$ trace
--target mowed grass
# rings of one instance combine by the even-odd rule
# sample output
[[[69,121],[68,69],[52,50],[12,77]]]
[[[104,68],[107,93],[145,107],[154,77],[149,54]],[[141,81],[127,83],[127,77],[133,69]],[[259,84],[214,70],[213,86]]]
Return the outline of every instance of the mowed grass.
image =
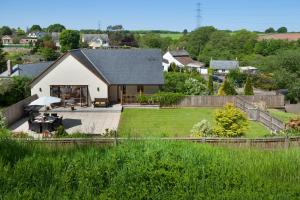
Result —
[[[284,122],[287,122],[285,123],[289,122],[290,119],[299,118],[300,118],[300,115],[299,115],[292,113],[288,113],[275,109],[269,109],[268,111],[270,112],[272,116],[276,117]]]
[[[119,135],[122,137],[129,137],[127,136],[136,137],[190,137],[190,131],[194,124],[204,119],[208,120],[214,126],[214,112],[217,110],[213,108],[182,108],[180,109],[125,109],[122,114],[119,126]],[[246,137],[252,138],[259,137],[263,137],[269,133],[267,129],[263,126],[255,122],[250,122],[250,125],[246,135]]]

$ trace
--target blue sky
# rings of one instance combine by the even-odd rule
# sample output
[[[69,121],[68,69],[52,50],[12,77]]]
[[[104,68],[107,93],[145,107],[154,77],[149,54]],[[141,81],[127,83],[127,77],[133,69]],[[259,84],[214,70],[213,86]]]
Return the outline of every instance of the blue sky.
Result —
[[[300,0],[195,0],[92,0],[32,0],[28,1],[14,0],[0,0],[0,26],[5,25],[24,28],[33,24],[39,24],[43,27],[47,27],[49,24],[56,23],[64,24],[68,29],[86,29],[90,28],[97,29],[99,20],[103,30],[110,24],[121,24],[127,29],[134,30],[155,29],[174,30],[181,31],[186,28],[190,31],[196,27],[196,6],[197,2],[201,2],[201,13],[202,17],[201,22],[202,25],[212,25],[218,28],[235,30],[245,28],[251,30],[258,30],[262,31],[271,26],[275,28],[282,26],[286,26],[291,31],[300,31]]]

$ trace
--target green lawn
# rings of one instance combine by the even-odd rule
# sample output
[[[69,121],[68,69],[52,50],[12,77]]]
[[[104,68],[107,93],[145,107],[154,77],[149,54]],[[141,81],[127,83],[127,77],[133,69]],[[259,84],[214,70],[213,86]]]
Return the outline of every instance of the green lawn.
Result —
[[[182,33],[166,33],[164,34],[160,34],[161,37],[169,37],[176,40],[177,39],[181,38],[183,35]]]
[[[163,33],[159,34],[162,38],[169,37],[173,39],[174,40],[176,40],[182,37],[184,35],[181,33]],[[141,34],[139,35],[143,36],[146,34]]]
[[[299,115],[292,113],[287,113],[279,110],[273,109],[269,109],[268,111],[275,117],[276,117],[281,120],[287,123],[291,118],[300,118],[300,115]]]
[[[214,121],[213,116],[216,109],[212,108],[183,108],[179,109],[125,109],[122,114],[120,123],[119,128],[119,132],[120,136],[145,137],[186,137],[190,136],[190,131],[194,124],[201,121],[201,120],[206,119],[211,122],[212,125],[214,125]],[[246,136],[251,138],[256,137],[262,137],[267,134],[268,134],[268,130],[263,126],[255,122],[250,122],[250,126]]]

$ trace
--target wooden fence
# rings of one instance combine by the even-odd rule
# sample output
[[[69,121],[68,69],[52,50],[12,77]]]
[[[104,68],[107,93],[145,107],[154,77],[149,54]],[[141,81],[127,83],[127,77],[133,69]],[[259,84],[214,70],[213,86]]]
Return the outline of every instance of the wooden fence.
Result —
[[[60,146],[65,145],[116,145],[120,143],[129,142],[155,141],[161,141],[172,142],[173,141],[191,142],[202,144],[208,144],[216,146],[242,147],[249,148],[255,148],[272,149],[279,148],[300,147],[300,137],[275,137],[273,138],[259,138],[255,139],[247,138],[159,138],[155,139],[147,138],[53,138],[36,140],[32,139],[15,139],[15,140],[26,143],[34,143],[50,145],[62,147]]]
[[[285,123],[278,119],[279,118],[274,117],[270,114],[267,112],[262,110],[258,107],[257,107],[248,101],[243,97],[236,97],[234,103],[235,106],[240,109],[247,113],[249,119],[252,120],[257,121],[261,123],[265,126],[272,131],[280,131],[285,130]]]
[[[25,113],[24,112],[24,107],[28,105],[30,103],[38,98],[38,96],[37,95],[33,95],[19,102],[8,107],[3,109],[3,113],[5,118],[6,118],[6,123],[8,126],[12,124],[23,117]]]
[[[266,106],[269,108],[284,108],[285,104],[284,97],[283,95],[255,95],[253,96],[188,96],[186,97],[177,104],[178,107],[222,107],[228,103],[234,103],[236,97],[241,97],[247,101],[253,103],[257,103],[261,101],[265,102]]]

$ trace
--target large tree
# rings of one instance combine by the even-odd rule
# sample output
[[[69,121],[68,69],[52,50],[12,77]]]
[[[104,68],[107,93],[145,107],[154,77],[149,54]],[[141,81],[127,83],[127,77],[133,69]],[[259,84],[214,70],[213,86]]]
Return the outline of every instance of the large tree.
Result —
[[[11,29],[7,26],[2,26],[0,29],[0,35],[3,35],[1,36],[6,35],[12,35],[13,33]]]
[[[191,32],[188,37],[187,48],[187,49],[193,58],[197,58],[199,55],[199,54],[204,48],[206,44],[207,43],[208,43],[213,32],[217,31],[214,27],[210,26],[207,27],[202,27],[196,30]]]
[[[66,29],[65,26],[64,26],[60,24],[56,23],[56,24],[49,25],[47,28],[47,31],[51,33],[54,32],[61,32]]]
[[[5,54],[7,53],[3,52],[1,42],[0,44],[0,73],[6,70],[7,66],[6,68],[6,61]]]
[[[78,31],[72,30],[65,30],[61,33],[60,37],[59,42],[60,40],[61,50],[63,52],[65,52],[72,49],[76,49],[79,48],[80,44],[80,35]]]
[[[285,27],[281,27],[276,31],[279,33],[287,33],[288,31],[289,30]]]
[[[29,30],[31,32],[35,32],[42,31],[42,28],[38,25],[32,25]]]
[[[266,28],[265,33],[275,33],[276,32],[274,28],[271,27],[267,29]]]

